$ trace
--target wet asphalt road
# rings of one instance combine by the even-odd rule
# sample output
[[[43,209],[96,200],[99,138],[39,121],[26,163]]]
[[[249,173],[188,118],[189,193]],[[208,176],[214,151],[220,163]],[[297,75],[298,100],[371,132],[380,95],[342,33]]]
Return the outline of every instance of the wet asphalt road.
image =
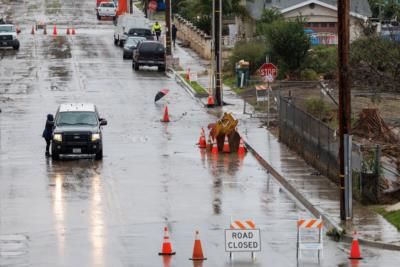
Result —
[[[188,95],[174,80],[151,68],[135,73],[129,61],[122,61],[122,50],[112,44],[112,22],[97,22],[88,9],[80,14],[82,28],[77,28],[77,36],[65,36],[65,26],[59,26],[60,36],[30,35],[30,24],[21,24],[24,30],[20,36],[21,45],[20,52],[0,49],[0,186],[0,266],[250,266],[295,266],[296,219],[310,216],[303,208],[298,206],[262,168],[250,154],[241,160],[234,155],[220,155],[216,159],[198,149],[195,144],[199,138],[200,128],[215,120],[215,116],[210,114]],[[104,157],[103,161],[77,160],[54,162],[44,156],[44,141],[41,136],[47,113],[54,113],[61,102],[91,102],[97,105],[101,114],[109,123],[104,129]],[[235,260],[230,263],[224,249],[224,229],[228,228],[231,219],[252,219],[261,230],[262,252],[257,254],[257,261],[251,262],[249,253],[235,254]],[[398,253],[366,249],[367,260],[358,265],[351,265],[347,258],[348,246],[330,241],[326,237],[323,266],[392,266],[400,258]],[[173,245],[177,253],[168,264],[157,254],[161,246],[164,225],[170,228]],[[197,265],[188,260],[192,252],[195,229],[199,229],[207,262]],[[155,93],[162,88],[170,88],[170,94],[157,105],[153,101]],[[318,266],[315,255],[307,254],[299,266]],[[164,124],[160,122],[165,102],[169,105],[171,123]],[[81,1],[81,5],[90,6],[88,1]],[[60,21],[67,16],[56,14]]]

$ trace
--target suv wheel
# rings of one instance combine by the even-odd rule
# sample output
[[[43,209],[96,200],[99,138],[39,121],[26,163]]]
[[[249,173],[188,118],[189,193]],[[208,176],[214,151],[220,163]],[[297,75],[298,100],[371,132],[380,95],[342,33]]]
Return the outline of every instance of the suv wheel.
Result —
[[[14,51],[15,50],[19,50],[19,46],[21,45],[17,44],[13,46]]]
[[[101,160],[103,157],[103,150],[101,149],[97,154],[96,152],[95,159],[96,160]]]

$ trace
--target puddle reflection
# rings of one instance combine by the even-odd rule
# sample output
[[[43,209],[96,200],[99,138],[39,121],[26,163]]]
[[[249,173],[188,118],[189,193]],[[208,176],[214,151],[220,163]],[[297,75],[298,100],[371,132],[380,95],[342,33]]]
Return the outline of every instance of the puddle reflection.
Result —
[[[81,204],[77,207],[83,211],[79,212],[79,216],[85,216],[83,212],[86,208],[88,212],[87,223],[87,233],[92,245],[91,260],[94,266],[104,266],[105,262],[104,257],[105,237],[105,220],[102,197],[103,195],[102,180],[100,175],[102,163],[89,160],[59,161],[55,162],[51,160],[47,160],[47,170],[49,174],[50,180],[52,202],[55,227],[58,243],[58,252],[60,256],[64,256],[66,250],[72,249],[66,247],[66,236],[68,233],[68,229],[73,229],[73,225],[68,225],[75,222],[74,217],[77,213],[76,208],[76,200]],[[78,217],[79,222],[83,224],[84,228],[84,218]],[[70,207],[70,212],[67,211]]]

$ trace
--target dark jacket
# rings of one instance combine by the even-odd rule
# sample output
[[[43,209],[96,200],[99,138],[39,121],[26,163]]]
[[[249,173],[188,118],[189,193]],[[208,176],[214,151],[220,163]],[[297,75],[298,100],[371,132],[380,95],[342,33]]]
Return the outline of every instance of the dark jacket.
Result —
[[[52,114],[48,114],[47,117],[45,128],[43,132],[42,137],[47,140],[51,140],[52,139],[54,123],[54,119]]]
[[[173,23],[172,28],[172,39],[174,39],[175,41],[177,33],[178,29],[177,28]]]

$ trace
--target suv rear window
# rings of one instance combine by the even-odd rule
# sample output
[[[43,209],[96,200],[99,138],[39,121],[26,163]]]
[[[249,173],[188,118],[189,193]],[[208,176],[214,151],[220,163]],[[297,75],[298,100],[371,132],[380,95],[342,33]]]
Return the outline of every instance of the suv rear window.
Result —
[[[101,3],[100,6],[103,7],[113,7],[111,8],[115,7],[114,3]]]
[[[128,35],[139,36],[152,36],[151,30],[147,29],[133,28],[131,28],[128,33]]]
[[[158,43],[142,43],[139,49],[140,49],[140,52],[164,52],[164,46]]]
[[[73,111],[69,112],[61,112],[59,113],[56,121],[56,125],[90,125],[95,126],[98,124],[98,120],[97,116],[95,112],[84,112]]]

